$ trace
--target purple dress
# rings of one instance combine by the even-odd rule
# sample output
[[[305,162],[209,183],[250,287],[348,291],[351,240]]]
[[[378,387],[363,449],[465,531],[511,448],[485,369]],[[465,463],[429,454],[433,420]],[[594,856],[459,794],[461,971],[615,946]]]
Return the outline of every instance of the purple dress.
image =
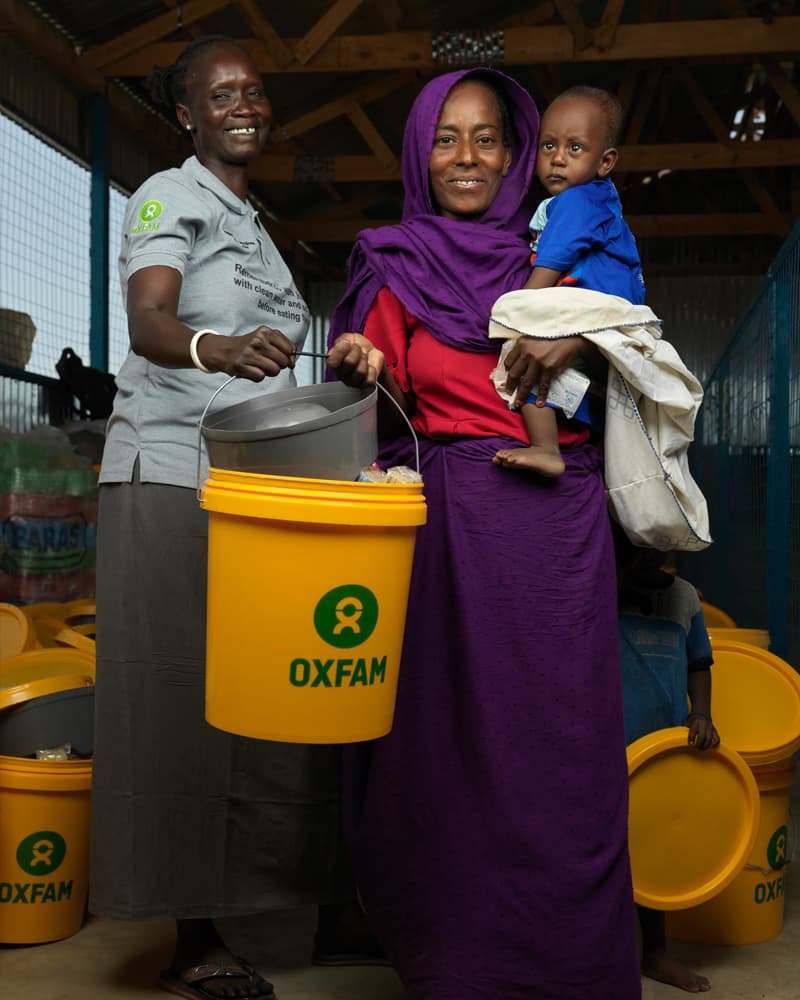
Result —
[[[627,778],[617,631],[615,566],[599,453],[590,442],[562,449],[567,471],[556,481],[502,468],[490,461],[498,448],[521,444],[507,437],[454,437],[419,440],[428,522],[418,530],[394,725],[389,736],[348,750],[348,829],[355,875],[370,921],[413,1000],[637,1000],[641,993],[627,837]],[[523,89],[491,70],[510,98],[514,120],[524,131],[500,195],[479,221],[445,220],[435,214],[426,180],[431,137],[443,99],[465,70],[435,79],[424,88],[409,117],[403,149],[406,204],[403,224],[363,234],[351,256],[349,289],[333,317],[332,333],[363,329],[380,288],[386,286],[435,339],[464,352],[498,351],[486,335],[492,298],[524,281],[527,251],[523,231],[529,212],[520,210],[530,184],[535,154],[536,111]],[[435,386],[438,403],[463,407],[448,373],[427,364],[424,350],[408,357],[408,385]],[[412,443],[398,439],[381,454],[388,464],[414,464]]]

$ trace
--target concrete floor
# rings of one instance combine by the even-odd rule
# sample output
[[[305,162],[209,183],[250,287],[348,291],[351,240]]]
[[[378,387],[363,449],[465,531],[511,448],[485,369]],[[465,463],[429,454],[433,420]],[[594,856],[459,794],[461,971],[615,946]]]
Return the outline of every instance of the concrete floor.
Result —
[[[5,1000],[155,1000],[169,995],[153,987],[159,971],[169,959],[173,937],[171,922],[129,923],[90,919],[78,934],[66,940],[39,946],[0,946],[0,996]],[[233,950],[245,955],[274,982],[280,1000],[403,1000],[404,992],[391,969],[318,969],[307,964],[316,913],[310,908],[249,919],[219,922],[224,936]],[[673,954],[712,980],[711,997],[721,1000],[792,1000],[800,999],[800,874],[787,868],[784,925],[781,936],[767,943],[736,947],[718,947],[672,943]],[[642,1000],[676,1000],[685,993],[644,979]],[[794,815],[800,807],[800,789],[796,787],[791,801]]]

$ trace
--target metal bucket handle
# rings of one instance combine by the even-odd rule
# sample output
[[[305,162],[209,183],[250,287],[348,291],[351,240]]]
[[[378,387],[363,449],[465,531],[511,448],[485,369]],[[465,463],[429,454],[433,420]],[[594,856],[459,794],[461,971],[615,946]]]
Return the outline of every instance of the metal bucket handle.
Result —
[[[239,376],[231,376],[217,388],[208,401],[203,409],[198,427],[197,470],[196,474],[197,488],[197,499],[201,501],[202,495],[201,479],[202,461],[202,430],[208,410],[220,393],[233,381]],[[381,390],[397,409],[408,427],[413,439],[415,448],[416,471],[421,476],[419,444],[418,438],[408,417],[402,408],[385,387],[376,381],[375,386]],[[319,357],[326,357],[326,355],[313,355]],[[300,354],[305,352],[296,352]]]

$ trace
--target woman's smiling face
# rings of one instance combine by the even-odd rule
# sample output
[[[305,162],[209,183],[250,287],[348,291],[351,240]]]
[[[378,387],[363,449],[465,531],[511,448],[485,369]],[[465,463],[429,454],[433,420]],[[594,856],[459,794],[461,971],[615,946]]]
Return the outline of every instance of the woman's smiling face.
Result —
[[[197,54],[187,72],[185,102],[177,105],[179,122],[192,130],[198,157],[203,164],[213,169],[213,164],[239,164],[248,162],[262,152],[266,144],[272,119],[272,110],[259,73],[248,54],[235,46],[221,43]]]
[[[492,204],[511,163],[511,149],[503,144],[503,126],[497,98],[491,89],[477,80],[468,79],[454,86],[443,104],[437,125],[429,161],[429,172],[432,195],[442,217],[453,219],[467,219],[481,215]]]

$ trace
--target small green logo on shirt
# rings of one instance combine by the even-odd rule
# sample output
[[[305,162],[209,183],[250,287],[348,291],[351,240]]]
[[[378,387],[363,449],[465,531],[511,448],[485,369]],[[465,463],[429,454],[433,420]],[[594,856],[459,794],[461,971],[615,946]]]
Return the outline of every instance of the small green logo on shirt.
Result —
[[[142,222],[150,222],[155,220],[162,213],[163,207],[161,203],[157,200],[147,200],[142,206],[140,210],[140,218]]]
[[[160,223],[156,221],[163,211],[163,206],[161,202],[154,199],[144,201],[139,212],[139,217],[140,221],[131,228],[131,235],[149,232],[153,232],[159,229]]]

